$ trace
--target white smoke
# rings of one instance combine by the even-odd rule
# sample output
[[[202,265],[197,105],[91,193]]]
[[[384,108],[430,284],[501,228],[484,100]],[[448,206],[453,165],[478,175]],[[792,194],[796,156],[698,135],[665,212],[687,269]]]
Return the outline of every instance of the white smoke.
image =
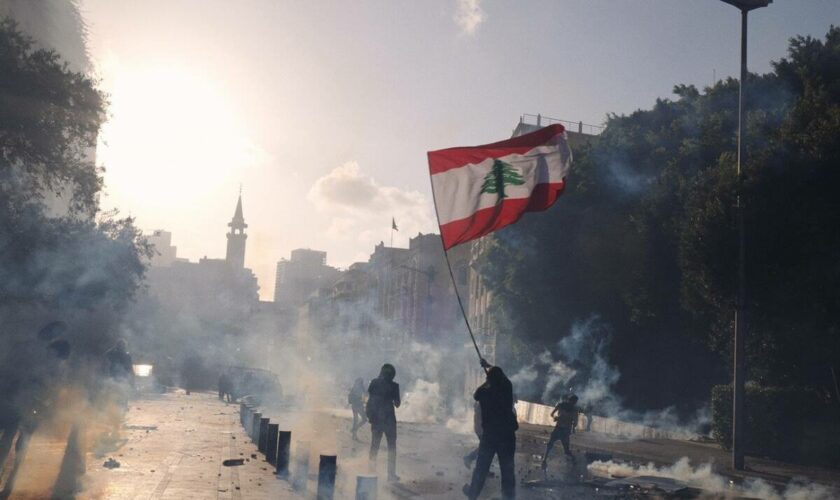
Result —
[[[410,391],[406,392],[399,413],[400,420],[408,422],[427,423],[437,423],[441,421],[444,411],[439,384],[420,379],[415,381]]]
[[[457,404],[453,409],[451,416],[446,421],[445,426],[451,431],[460,434],[473,434],[475,430],[474,415],[474,408],[470,407],[470,408],[463,404]]]
[[[683,457],[671,466],[657,467],[652,463],[639,466],[622,462],[606,461],[596,461],[586,466],[590,473],[605,477],[622,477],[649,476],[674,479],[716,495],[735,495],[766,500],[826,500],[837,498],[840,493],[832,488],[811,482],[806,479],[796,479],[787,484],[783,491],[779,492],[771,485],[760,479],[749,479],[739,485],[714,472],[711,464],[707,463],[693,467],[687,457]]]
[[[523,399],[538,398],[544,404],[552,405],[564,395],[575,391],[582,407],[591,407],[595,415],[609,417],[625,422],[654,427],[685,439],[695,438],[702,433],[698,430],[710,423],[709,408],[700,408],[688,422],[682,422],[673,407],[645,412],[639,412],[626,409],[621,399],[612,389],[620,377],[619,371],[606,360],[610,339],[610,331],[596,315],[586,320],[574,323],[569,334],[558,341],[553,352],[547,350],[511,377],[516,394]],[[628,433],[630,428],[621,426],[621,433]],[[543,385],[536,386],[541,380]]]
[[[471,36],[475,34],[478,28],[486,19],[486,15],[484,11],[481,7],[481,0],[457,0],[456,10],[454,16],[455,22],[464,33]]]

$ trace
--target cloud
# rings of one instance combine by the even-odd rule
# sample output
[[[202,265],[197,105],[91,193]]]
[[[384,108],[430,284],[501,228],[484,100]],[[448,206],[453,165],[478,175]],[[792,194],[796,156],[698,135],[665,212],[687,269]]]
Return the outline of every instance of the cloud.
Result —
[[[456,0],[457,4],[454,20],[464,33],[471,36],[475,34],[480,24],[485,21],[486,15],[480,4],[482,0]]]
[[[437,227],[433,219],[431,202],[421,193],[390,186],[382,186],[371,176],[363,172],[355,160],[343,164],[316,180],[307,195],[307,199],[321,212],[330,216],[330,224],[324,233],[327,238],[344,243],[356,257],[372,252],[374,245],[389,235],[392,216],[396,221],[400,229],[395,238],[395,245],[405,246],[407,237],[422,233],[436,232]]]

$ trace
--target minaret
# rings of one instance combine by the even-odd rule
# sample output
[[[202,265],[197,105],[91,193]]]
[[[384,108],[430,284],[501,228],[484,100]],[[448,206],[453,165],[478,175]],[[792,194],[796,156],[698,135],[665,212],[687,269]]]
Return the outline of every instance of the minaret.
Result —
[[[226,261],[236,268],[244,268],[245,250],[247,236],[243,231],[248,227],[244,220],[242,206],[241,191],[240,193],[233,218],[229,224],[230,230],[227,234],[227,244]]]

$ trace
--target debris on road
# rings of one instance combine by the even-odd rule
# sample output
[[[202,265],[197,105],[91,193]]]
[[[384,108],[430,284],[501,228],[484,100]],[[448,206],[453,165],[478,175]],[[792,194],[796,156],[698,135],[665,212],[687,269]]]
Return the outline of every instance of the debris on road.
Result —
[[[120,462],[119,462],[111,457],[110,457],[103,463],[103,467],[110,469],[113,469],[118,468],[121,466]]]
[[[648,476],[636,476],[608,482],[606,486],[612,488],[632,490],[654,493],[657,492],[663,492],[669,494],[685,493],[699,491],[685,483],[672,478]]]
[[[238,466],[244,465],[244,459],[228,459],[223,461],[222,465],[227,467]]]
[[[129,430],[146,430],[144,431],[157,430],[158,426],[151,425],[145,426],[147,425],[126,425],[125,428]]]

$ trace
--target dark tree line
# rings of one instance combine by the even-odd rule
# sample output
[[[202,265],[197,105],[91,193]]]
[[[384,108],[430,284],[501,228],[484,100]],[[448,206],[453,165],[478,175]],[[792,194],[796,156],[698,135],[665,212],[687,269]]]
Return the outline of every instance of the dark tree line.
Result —
[[[106,98],[89,77],[71,70],[55,52],[40,49],[9,19],[0,19],[0,424],[14,426],[21,416],[46,415],[59,386],[77,382],[83,386],[104,352],[112,346],[120,327],[121,317],[142,282],[149,249],[131,220],[99,211],[98,198],[103,186],[102,171],[95,166],[94,157],[98,132],[106,116]]]
[[[498,233],[481,267],[503,306],[495,311],[504,362],[520,367],[538,347],[551,345],[569,332],[571,324],[597,313],[611,329],[610,360],[622,373],[616,388],[632,407],[651,408],[676,404],[688,407],[708,400],[711,385],[729,381],[736,278],[735,169],[738,81],[730,78],[701,91],[693,86],[676,85],[673,99],[660,99],[649,109],[608,117],[606,131],[588,145],[577,149],[566,192],[548,213],[532,215]],[[773,63],[771,73],[749,76],[745,139],[747,148],[743,174],[746,223],[749,339],[749,379],[762,385],[811,388],[830,399],[836,397],[831,368],[840,373],[840,110],[840,28],[832,27],[823,40],[799,36],[791,40],[787,57]]]

